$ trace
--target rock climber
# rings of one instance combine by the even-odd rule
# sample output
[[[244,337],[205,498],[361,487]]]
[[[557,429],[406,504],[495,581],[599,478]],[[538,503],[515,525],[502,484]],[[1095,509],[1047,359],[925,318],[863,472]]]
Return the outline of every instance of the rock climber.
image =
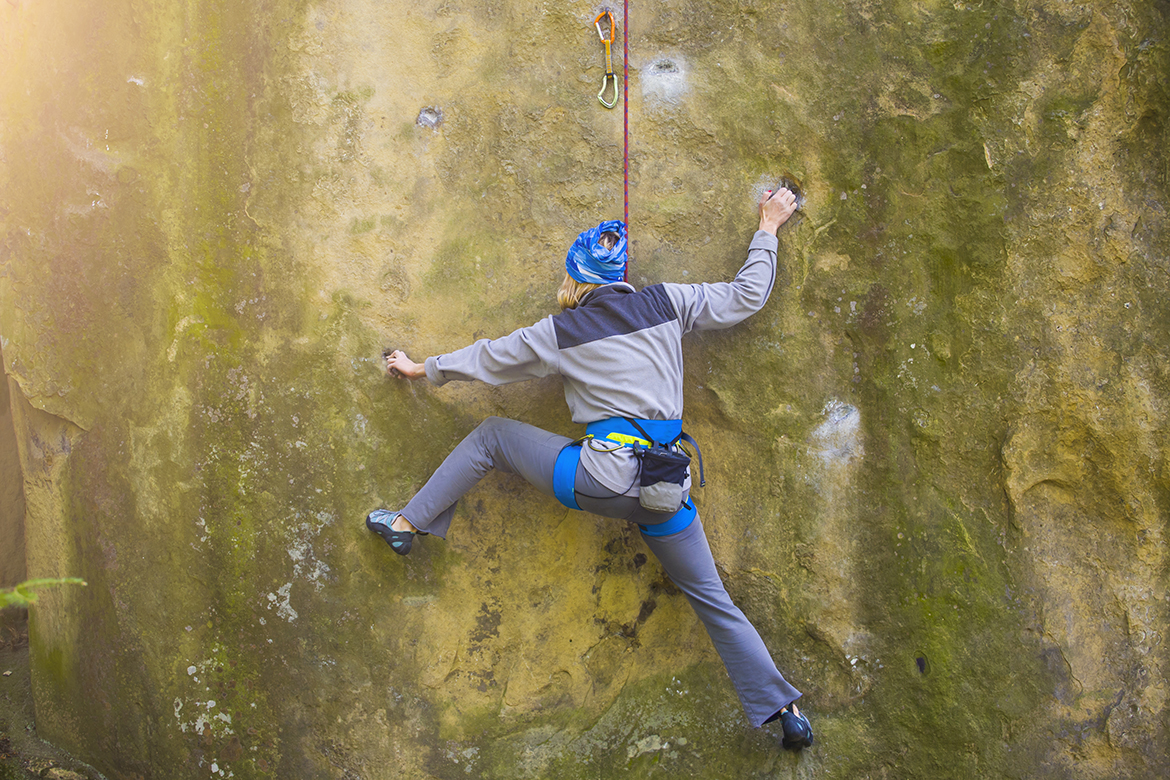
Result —
[[[731,283],[651,285],[639,291],[626,282],[626,225],[610,220],[582,233],[567,252],[565,277],[557,296],[562,311],[496,340],[484,339],[462,349],[415,362],[398,349],[384,358],[387,374],[410,379],[426,378],[438,386],[454,380],[478,380],[495,385],[560,374],[573,421],[586,424],[589,437],[577,442],[518,421],[489,417],[458,445],[414,497],[399,511],[375,509],[365,523],[400,555],[409,554],[416,534],[446,537],[458,501],[492,468],[517,475],[571,507],[638,524],[644,541],[699,616],[726,667],[752,727],[780,719],[785,748],[799,750],[813,743],[811,725],[794,703],[802,694],[782,677],[756,629],[730,599],[718,575],[698,514],[689,498],[690,476],[671,465],[673,477],[652,483],[645,479],[650,450],[678,452],[683,404],[681,337],[690,331],[731,327],[762,308],[772,291],[777,269],[778,230],[798,208],[792,191],[779,186],[759,199],[759,229],[751,240],[746,262]]]

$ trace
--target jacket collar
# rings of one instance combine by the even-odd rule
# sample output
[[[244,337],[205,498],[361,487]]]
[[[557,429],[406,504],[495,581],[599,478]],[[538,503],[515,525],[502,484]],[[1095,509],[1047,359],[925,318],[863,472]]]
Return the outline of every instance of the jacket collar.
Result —
[[[614,282],[600,287],[585,294],[578,303],[578,307],[584,305],[595,298],[613,294],[618,294],[633,293],[637,291],[633,286],[626,282]]]

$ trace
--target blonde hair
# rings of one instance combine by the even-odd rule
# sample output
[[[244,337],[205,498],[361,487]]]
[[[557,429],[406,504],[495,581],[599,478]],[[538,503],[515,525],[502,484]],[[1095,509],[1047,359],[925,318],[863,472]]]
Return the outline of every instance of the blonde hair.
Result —
[[[603,285],[579,282],[566,273],[564,280],[557,293],[557,300],[562,310],[576,308],[583,296]]]

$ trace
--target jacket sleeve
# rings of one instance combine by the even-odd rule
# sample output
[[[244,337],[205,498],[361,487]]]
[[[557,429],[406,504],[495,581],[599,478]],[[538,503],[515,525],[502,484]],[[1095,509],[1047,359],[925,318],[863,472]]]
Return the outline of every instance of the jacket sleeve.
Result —
[[[558,354],[551,316],[531,326],[517,330],[507,336],[494,340],[482,339],[469,346],[453,352],[426,358],[425,365],[427,379],[434,384],[441,385],[454,380],[460,381],[477,380],[493,385],[497,385],[547,376],[558,372]]]
[[[756,232],[749,247],[747,260],[731,283],[669,284],[663,285],[678,314],[683,331],[727,328],[742,321],[762,308],[771,294],[776,275],[778,239],[769,232],[761,230]]]

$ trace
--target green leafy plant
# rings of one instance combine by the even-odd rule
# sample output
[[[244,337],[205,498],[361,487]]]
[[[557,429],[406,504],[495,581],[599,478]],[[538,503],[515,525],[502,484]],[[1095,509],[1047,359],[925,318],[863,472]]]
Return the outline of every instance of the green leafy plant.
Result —
[[[84,580],[74,577],[66,578],[42,578],[27,580],[11,588],[0,589],[0,608],[12,606],[26,606],[35,602],[38,595],[33,590],[60,585],[75,584],[84,586],[88,584]]]

